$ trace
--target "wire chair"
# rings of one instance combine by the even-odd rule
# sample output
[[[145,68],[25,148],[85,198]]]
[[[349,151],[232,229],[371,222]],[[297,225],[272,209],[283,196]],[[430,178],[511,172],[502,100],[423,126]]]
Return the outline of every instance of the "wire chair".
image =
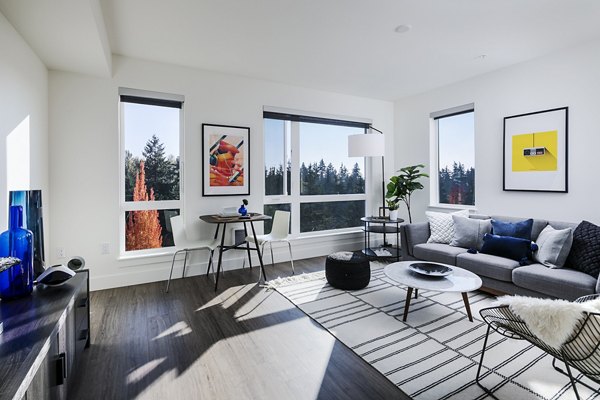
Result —
[[[554,357],[552,363],[555,370],[569,377],[572,387],[577,399],[581,400],[576,386],[576,382],[587,387],[596,393],[600,393],[600,386],[595,388],[580,380],[575,378],[572,372],[572,368],[576,369],[589,379],[600,385],[600,313],[590,312],[584,312],[584,317],[579,320],[575,326],[571,335],[559,349],[551,347],[534,335],[529,329],[524,321],[510,311],[509,306],[499,306],[480,309],[480,314],[488,326],[476,377],[476,382],[487,394],[496,399],[492,391],[481,384],[480,377],[483,361],[489,335],[491,330],[511,339],[525,340]],[[598,298],[600,294],[580,297],[574,302],[581,303]],[[558,359],[564,363],[566,372],[555,364]]]

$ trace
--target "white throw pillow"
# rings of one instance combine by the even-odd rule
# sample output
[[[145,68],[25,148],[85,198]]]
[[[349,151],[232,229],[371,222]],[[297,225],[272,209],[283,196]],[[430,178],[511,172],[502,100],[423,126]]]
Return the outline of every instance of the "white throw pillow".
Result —
[[[551,225],[547,225],[538,236],[536,243],[538,245],[538,249],[533,255],[534,260],[550,268],[562,268],[565,263],[573,242],[573,230],[570,228],[559,230],[554,229]]]
[[[454,223],[452,217],[453,215],[467,217],[469,216],[469,210],[461,210],[453,213],[446,213],[427,211],[426,215],[429,221],[430,232],[430,236],[427,242],[430,243],[441,243],[448,244],[452,241],[454,234]]]

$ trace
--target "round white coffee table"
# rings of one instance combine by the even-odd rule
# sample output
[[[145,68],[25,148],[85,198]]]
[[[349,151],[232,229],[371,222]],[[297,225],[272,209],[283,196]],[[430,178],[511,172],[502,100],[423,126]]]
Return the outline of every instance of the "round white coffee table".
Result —
[[[452,274],[442,277],[430,277],[411,271],[408,267],[412,264],[420,261],[403,261],[394,263],[385,267],[384,272],[386,276],[398,283],[407,287],[407,294],[404,311],[403,321],[406,321],[412,295],[413,289],[416,289],[415,297],[417,297],[419,289],[443,292],[461,292],[469,320],[473,321],[468,298],[467,292],[479,289],[482,285],[482,279],[475,274],[462,268],[440,263],[434,263],[451,268],[453,270]]]

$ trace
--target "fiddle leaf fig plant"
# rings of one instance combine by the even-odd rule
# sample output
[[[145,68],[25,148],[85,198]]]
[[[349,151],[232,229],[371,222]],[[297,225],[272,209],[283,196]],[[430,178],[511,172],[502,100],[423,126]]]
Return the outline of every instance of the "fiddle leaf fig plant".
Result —
[[[408,166],[400,169],[398,175],[390,177],[390,181],[387,185],[387,190],[386,197],[389,209],[392,202],[397,205],[402,201],[406,204],[410,223],[412,223],[411,208],[411,196],[413,192],[424,188],[423,184],[418,180],[421,178],[429,178],[428,174],[421,172],[421,169],[426,168],[423,164]]]

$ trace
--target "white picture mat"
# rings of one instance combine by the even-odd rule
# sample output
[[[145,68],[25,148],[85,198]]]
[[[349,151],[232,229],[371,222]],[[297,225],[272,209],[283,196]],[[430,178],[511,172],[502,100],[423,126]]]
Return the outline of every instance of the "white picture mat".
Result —
[[[566,130],[567,108],[521,116],[505,118],[504,145],[504,190],[549,191],[566,191],[567,155],[567,134]],[[512,172],[512,136],[537,132],[555,131],[558,133],[557,154],[557,171],[526,171]]]

